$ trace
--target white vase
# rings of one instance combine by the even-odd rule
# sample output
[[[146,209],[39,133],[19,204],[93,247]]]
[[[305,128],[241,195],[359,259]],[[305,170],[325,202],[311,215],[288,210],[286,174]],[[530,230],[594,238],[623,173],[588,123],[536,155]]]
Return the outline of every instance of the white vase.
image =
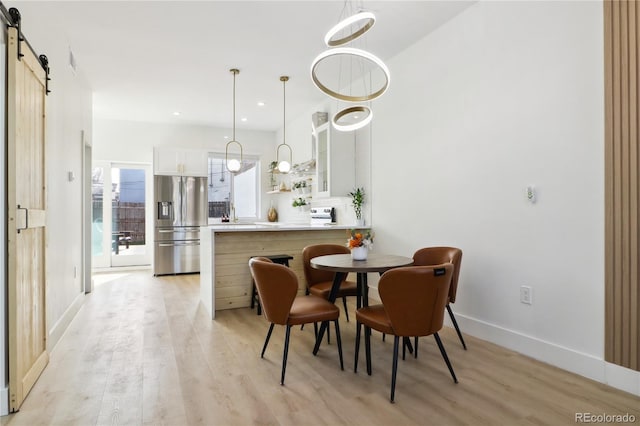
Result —
[[[368,252],[368,248],[365,246],[361,246],[359,247],[355,247],[351,249],[351,255],[353,260],[366,260],[367,258]]]
[[[365,226],[365,222],[364,218],[360,218],[356,219],[356,224],[358,227],[362,227]]]

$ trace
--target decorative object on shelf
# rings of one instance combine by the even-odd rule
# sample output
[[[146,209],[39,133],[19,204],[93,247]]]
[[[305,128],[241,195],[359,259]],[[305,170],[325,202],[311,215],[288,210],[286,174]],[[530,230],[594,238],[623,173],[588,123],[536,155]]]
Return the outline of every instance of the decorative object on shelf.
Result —
[[[283,182],[285,181],[281,182],[279,189],[279,191],[283,192],[285,191],[289,191],[289,189],[287,187],[285,182]]]
[[[274,175],[277,169],[277,161],[272,161],[269,165],[269,171],[268,169],[270,180],[270,186],[271,190],[278,190],[278,187],[276,182],[275,175]]]
[[[347,242],[347,246],[351,251],[351,255],[353,260],[366,260],[369,250],[373,244],[373,236],[370,230],[365,233],[363,231],[352,229],[348,232],[350,236]]]
[[[368,11],[359,10],[343,19],[326,33],[324,40],[329,49],[319,54],[313,61],[311,67],[311,77],[314,84],[321,91],[338,101],[358,103],[363,102],[369,102],[379,97],[386,92],[390,83],[390,73],[388,67],[380,58],[366,50],[353,47],[343,47],[357,39],[358,39],[372,28],[376,20],[375,14]],[[373,114],[369,106],[359,104],[340,109],[335,113],[331,120],[333,126],[336,130],[346,132],[356,130],[365,126],[371,122]],[[325,63],[338,56],[340,64],[337,74],[339,75],[336,89],[331,89],[328,84],[322,82],[319,72],[322,63]],[[346,58],[346,71],[349,75],[348,91],[341,90],[345,86],[342,76],[342,58]],[[361,81],[364,88],[363,93],[354,95],[352,93],[355,81]],[[367,85],[367,80],[370,85],[373,80],[380,81],[380,87],[374,88]],[[382,78],[371,78],[374,70],[382,74]],[[353,69],[360,70],[361,75],[353,75]],[[348,3],[344,4],[343,15],[346,10]],[[317,126],[312,125],[312,131]]]
[[[297,207],[300,211],[304,211],[309,209],[310,208],[308,204],[307,203],[306,199],[300,197],[293,200],[292,205],[293,207]]]
[[[357,188],[353,191],[348,193],[351,198],[355,213],[358,226],[364,226],[364,220],[362,217],[362,208],[365,199],[365,195],[364,188]]]
[[[292,150],[290,146],[286,143],[286,92],[285,87],[287,82],[289,78],[288,76],[281,76],[279,80],[283,82],[283,143],[277,147],[277,158],[278,170],[282,173],[286,173],[290,172],[292,163]],[[289,151],[288,162],[286,159],[280,160],[280,153],[281,149],[286,147]]]
[[[276,222],[278,218],[278,216],[277,211],[273,205],[273,202],[272,202],[267,214],[267,218],[269,222]]]
[[[306,195],[310,194],[311,190],[311,186],[309,182],[309,185],[306,180],[300,180],[302,181],[298,181],[293,184],[292,188],[295,189],[297,194],[300,195]]]
[[[232,136],[232,140],[227,143],[225,151],[225,159],[227,170],[233,174],[237,173],[241,170],[243,158],[243,149],[241,144],[237,141],[235,136],[236,126],[236,76],[240,71],[234,68],[229,71],[233,74],[233,119]],[[239,158],[230,158],[229,153],[229,147],[234,144],[239,147]]]

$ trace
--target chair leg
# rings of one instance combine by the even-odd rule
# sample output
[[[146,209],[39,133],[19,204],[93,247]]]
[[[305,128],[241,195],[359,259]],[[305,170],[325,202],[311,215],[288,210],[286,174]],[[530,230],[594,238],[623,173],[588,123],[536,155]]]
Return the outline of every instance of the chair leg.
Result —
[[[447,304],[446,307],[453,324],[459,338],[463,346],[464,350],[467,350],[466,344],[464,340],[456,320],[452,310],[449,304]]]
[[[344,296],[341,298],[343,299],[344,311],[345,311],[346,321],[349,322],[349,316],[348,312],[347,305],[346,297]]]
[[[444,347],[439,337],[438,333],[434,333],[434,337],[436,341],[442,355],[445,361],[450,372],[455,383],[458,383],[458,381],[454,371],[448,357]]]
[[[270,327],[267,334],[263,347],[261,354],[261,358],[263,358],[271,336],[275,324],[271,323]]]
[[[355,348],[354,369],[354,373],[357,373],[358,362],[359,358],[360,336],[361,334],[362,323],[358,322],[357,321],[356,333]]]
[[[283,358],[282,369],[281,380],[280,385],[284,385],[285,374],[286,368],[287,359],[289,343],[290,332],[291,326],[287,324],[286,329],[285,342],[284,347]]]
[[[392,374],[391,387],[390,402],[393,403],[395,394],[396,377],[398,361],[398,353],[400,336],[394,336],[394,350],[393,355]],[[404,351],[404,345],[403,343],[403,353]]]
[[[330,328],[327,322],[326,332],[327,338],[327,344],[330,344]]]
[[[370,334],[370,327],[365,326],[364,329],[365,346],[366,360],[367,373],[370,375],[372,374],[371,355]]]
[[[414,347],[415,345],[414,354],[414,358],[417,359],[418,355],[418,336],[415,336],[414,339]]]
[[[338,321],[337,319],[334,321],[336,334],[336,339],[337,343],[340,362],[341,370],[344,370],[343,357],[342,352],[341,339]]]
[[[317,340],[318,334],[318,326],[317,322],[314,322],[314,335]]]
[[[384,333],[382,333],[382,341],[385,342],[385,340],[386,334]]]
[[[404,337],[403,339],[402,352],[402,358],[403,362],[405,360],[406,350],[406,346],[407,346],[404,341]]]

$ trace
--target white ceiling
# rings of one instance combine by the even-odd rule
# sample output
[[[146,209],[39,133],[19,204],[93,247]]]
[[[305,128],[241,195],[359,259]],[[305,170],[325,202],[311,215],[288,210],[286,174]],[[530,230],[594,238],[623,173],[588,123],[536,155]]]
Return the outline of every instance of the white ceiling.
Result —
[[[140,121],[202,124],[231,128],[232,114],[232,67],[241,69],[237,79],[237,128],[275,130],[282,125],[282,83],[278,80],[281,75],[291,76],[286,88],[288,118],[294,118],[297,111],[305,111],[328,98],[311,83],[309,69],[313,58],[327,48],[322,41],[327,30],[360,6],[375,13],[378,21],[365,37],[367,49],[384,60],[390,58],[451,18],[473,2],[454,1],[317,1],[235,1],[6,1],[5,7],[17,7],[21,13],[23,32],[38,53],[48,53],[38,49],[38,40],[60,32],[74,54],[78,67],[86,77],[94,92],[94,117]],[[57,69],[69,64],[51,63],[54,90]],[[401,76],[402,70],[391,69],[392,80]],[[266,102],[264,107],[257,106],[258,101]]]

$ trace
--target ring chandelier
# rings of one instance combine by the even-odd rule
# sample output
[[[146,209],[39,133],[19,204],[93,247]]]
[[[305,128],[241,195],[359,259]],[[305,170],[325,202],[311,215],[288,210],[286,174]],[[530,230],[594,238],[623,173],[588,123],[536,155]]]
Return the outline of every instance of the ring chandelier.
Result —
[[[319,90],[336,100],[355,103],[372,101],[386,92],[390,83],[390,73],[388,68],[380,58],[367,51],[351,47],[340,47],[360,37],[372,28],[376,20],[375,15],[370,12],[360,12],[346,18],[330,29],[325,36],[324,40],[329,49],[318,55],[313,61],[311,67],[311,77],[313,82]],[[318,65],[328,58],[341,55],[372,62],[384,75],[384,82],[379,88],[370,90],[362,96],[355,96],[330,89],[326,84],[322,83],[317,74]],[[341,131],[352,131],[364,127],[372,120],[373,114],[369,107],[362,105],[358,105],[345,108],[337,112],[332,119],[332,124],[335,129]],[[350,33],[340,38],[338,34],[349,28],[353,28]],[[345,123],[340,123],[343,118],[356,119],[359,121]]]

